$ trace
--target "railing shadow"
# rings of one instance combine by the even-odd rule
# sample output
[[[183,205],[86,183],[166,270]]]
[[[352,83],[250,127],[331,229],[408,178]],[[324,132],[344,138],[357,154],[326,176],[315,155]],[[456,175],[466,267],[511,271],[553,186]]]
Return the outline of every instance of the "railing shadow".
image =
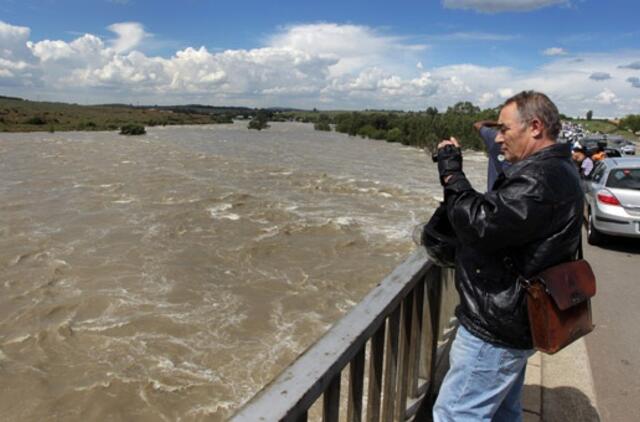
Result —
[[[541,420],[545,422],[563,422],[570,421],[593,422],[600,422],[601,419],[596,408],[591,404],[591,400],[582,391],[573,387],[563,386],[552,388],[542,387],[542,416]],[[525,385],[523,395],[530,393],[528,390],[541,388],[540,386],[532,385]]]

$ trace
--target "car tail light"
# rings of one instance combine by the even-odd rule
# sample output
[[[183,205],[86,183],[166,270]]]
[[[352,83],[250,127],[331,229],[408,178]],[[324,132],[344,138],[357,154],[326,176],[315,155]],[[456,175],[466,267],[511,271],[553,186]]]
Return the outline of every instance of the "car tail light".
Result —
[[[609,191],[605,189],[606,190],[600,190],[597,194],[597,198],[599,202],[605,204],[609,205],[620,206],[621,205],[618,199]]]

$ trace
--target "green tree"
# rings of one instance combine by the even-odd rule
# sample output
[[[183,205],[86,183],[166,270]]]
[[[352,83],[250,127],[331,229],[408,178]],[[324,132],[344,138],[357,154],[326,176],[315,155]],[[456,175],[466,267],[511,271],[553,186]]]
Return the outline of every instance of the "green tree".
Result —
[[[397,127],[394,127],[387,132],[387,141],[392,142],[401,142],[403,138],[403,134],[401,129]]]
[[[480,108],[474,105],[468,101],[458,102],[454,106],[447,109],[447,113],[462,114],[475,114],[480,113]]]
[[[314,124],[314,129],[320,131],[331,131],[331,127],[329,123],[326,121],[319,121]]]
[[[272,116],[272,114],[270,111],[261,109],[256,114],[254,118],[249,122],[248,127],[250,129],[260,130],[265,129],[269,127],[268,122]]]
[[[622,129],[626,129],[632,131],[632,132],[636,132],[640,131],[640,115],[629,115],[620,120],[620,126]]]
[[[144,126],[136,123],[130,123],[132,124],[127,124],[122,126],[120,132],[121,135],[143,135],[147,132],[146,131]]]
[[[436,107],[428,106],[426,110],[426,114],[430,116],[434,116],[438,114],[438,110]]]
[[[593,116],[593,112],[594,111],[591,110],[587,111],[586,116],[586,120],[591,121]]]

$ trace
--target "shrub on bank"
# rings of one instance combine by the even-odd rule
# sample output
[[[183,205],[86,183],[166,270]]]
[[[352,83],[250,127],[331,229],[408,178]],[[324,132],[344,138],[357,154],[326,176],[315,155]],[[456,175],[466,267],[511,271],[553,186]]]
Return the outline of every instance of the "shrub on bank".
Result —
[[[47,123],[46,119],[40,116],[35,116],[30,118],[25,121],[25,124],[34,125],[43,125]]]
[[[120,134],[123,135],[142,135],[146,133],[145,127],[143,125],[137,124],[126,124],[121,127]]]
[[[320,131],[331,131],[331,128],[329,123],[325,121],[321,121],[314,124],[314,129]]]

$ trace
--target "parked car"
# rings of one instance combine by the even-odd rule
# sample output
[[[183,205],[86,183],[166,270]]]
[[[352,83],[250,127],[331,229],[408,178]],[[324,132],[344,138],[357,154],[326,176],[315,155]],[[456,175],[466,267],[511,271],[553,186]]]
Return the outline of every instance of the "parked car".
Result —
[[[607,158],[599,162],[593,171],[591,178],[585,181],[585,212],[588,244],[596,244],[601,243],[606,235],[640,238],[640,158],[632,157],[623,157],[619,158]]]
[[[636,147],[634,143],[620,136],[611,136],[607,138],[607,146],[610,148],[614,148],[619,150],[625,155],[635,155]]]
[[[591,156],[595,154],[599,151],[604,151],[608,157],[620,157],[626,154],[617,146],[610,143],[612,142],[604,138],[585,138],[579,142],[585,150],[585,151],[588,156]]]

